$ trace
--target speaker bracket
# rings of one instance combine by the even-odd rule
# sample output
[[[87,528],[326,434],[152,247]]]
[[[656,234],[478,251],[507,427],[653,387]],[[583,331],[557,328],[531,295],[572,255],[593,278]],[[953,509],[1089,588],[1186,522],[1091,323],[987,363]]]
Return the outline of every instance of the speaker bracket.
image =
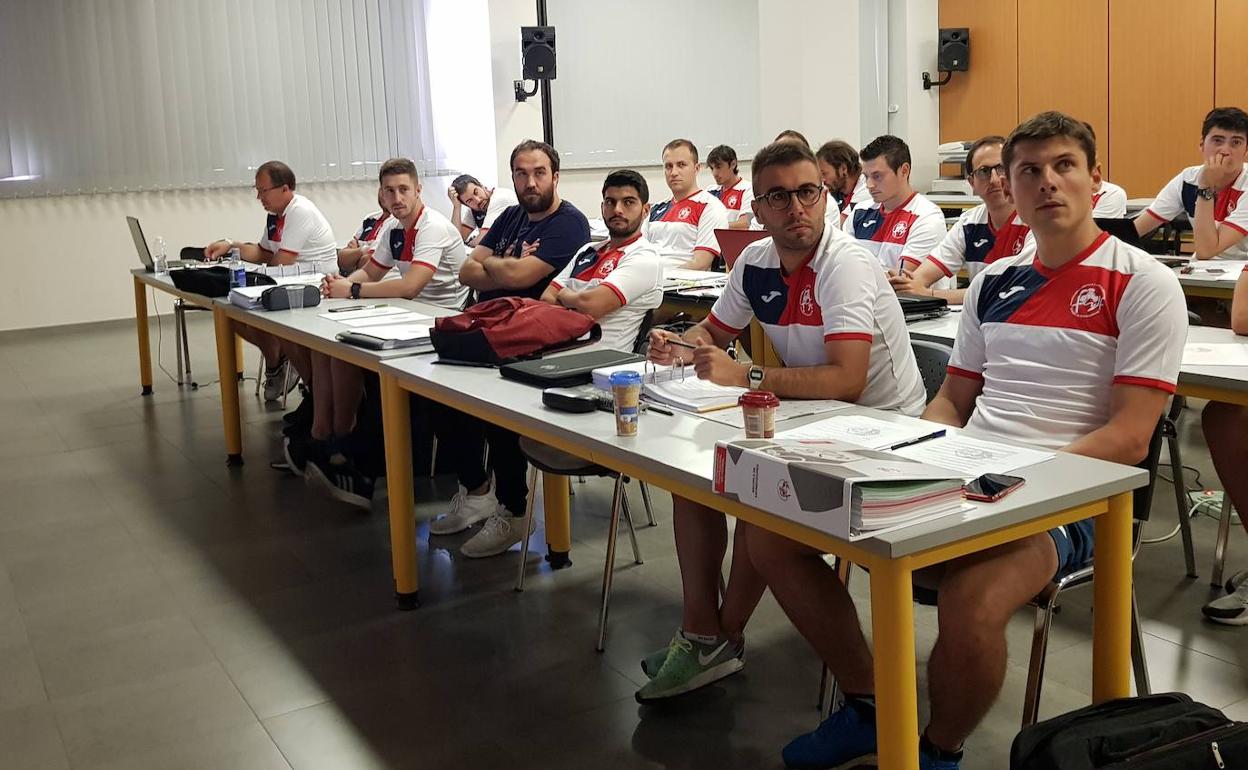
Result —
[[[539,81],[533,80],[533,87],[531,91],[525,88],[525,80],[513,80],[515,98],[516,102],[524,102],[531,97],[537,95],[539,88]]]
[[[945,71],[940,73],[942,77],[934,82],[931,78],[930,73],[926,71],[922,73],[922,84],[923,90],[930,90],[934,87],[939,87],[948,84],[952,77],[952,71]]]

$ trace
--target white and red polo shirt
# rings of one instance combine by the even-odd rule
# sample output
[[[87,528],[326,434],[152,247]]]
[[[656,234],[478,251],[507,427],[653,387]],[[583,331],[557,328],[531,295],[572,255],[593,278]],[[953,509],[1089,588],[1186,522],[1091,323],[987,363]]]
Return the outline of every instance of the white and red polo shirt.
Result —
[[[947,278],[953,278],[964,265],[971,279],[985,267],[1001,259],[1019,254],[1030,238],[1030,228],[1018,218],[1017,212],[1013,212],[1000,229],[993,227],[986,204],[981,204],[962,213],[955,224],[947,233],[935,251],[926,257],[926,261],[936,264]],[[919,263],[906,257],[907,267],[917,267]]]
[[[1112,387],[1117,384],[1136,385],[1174,392],[1187,331],[1187,313],[1183,294],[1175,274],[1145,252],[1102,232],[1083,252],[1055,271],[1043,266],[1032,249],[1017,257],[995,261],[978,274],[967,291],[962,318],[948,370],[950,375],[982,380],[984,386],[966,427],[1056,450],[1105,425],[1109,421]]]
[[[728,228],[728,214],[723,204],[712,194],[702,189],[679,201],[668,200],[652,206],[649,219],[643,226],[643,234],[658,248],[666,268],[680,268],[692,259],[694,250],[703,250],[718,258],[720,249],[714,230]]]
[[[744,214],[752,215],[751,203],[753,199],[752,186],[742,178],[734,186],[725,190],[721,187],[712,189],[710,193],[720,200],[726,210],[729,223],[735,222]]]
[[[1125,218],[1127,214],[1127,194],[1123,187],[1107,181],[1102,181],[1101,188],[1099,192],[1093,194],[1093,216],[1099,218]]]
[[[914,357],[901,308],[883,270],[869,252],[842,231],[825,226],[823,236],[807,261],[791,274],[785,274],[771,238],[758,240],[745,248],[729,274],[726,287],[708,315],[708,321],[735,336],[757,317],[778,356],[790,367],[827,365],[825,342],[840,340],[860,340],[872,343],[866,385],[857,403],[918,416],[925,406],[926,395]]]
[[[869,189],[867,188],[865,175],[860,174],[852,194],[844,201],[840,204],[838,226],[848,218],[854,208],[860,204],[869,204],[873,202]],[[831,207],[828,212],[831,214]]]
[[[353,237],[362,247],[369,248],[381,233],[386,223],[392,216],[384,210],[371,213],[365,217]]]
[[[897,272],[905,259],[912,263],[919,263],[936,249],[946,234],[944,215],[942,210],[920,193],[914,193],[894,211],[884,213],[882,204],[870,203],[857,204],[843,223],[844,230],[857,239],[872,252],[887,270]]]
[[[337,273],[337,245],[328,221],[314,204],[301,194],[295,193],[282,214],[268,214],[264,234],[257,244],[262,248],[275,254],[284,251],[295,254],[296,263],[314,272]]]
[[[423,205],[411,229],[405,228],[397,218],[390,217],[377,238],[375,248],[370,257],[372,263],[387,270],[395,267],[402,277],[415,265],[429,269],[433,274],[417,299],[446,308],[462,308],[467,299],[469,288],[461,285],[458,276],[465,258],[465,248],[459,231],[444,214]]]
[[[557,289],[567,288],[579,292],[601,286],[608,287],[622,303],[620,307],[597,320],[603,335],[596,346],[632,353],[645,313],[661,305],[663,297],[662,285],[663,265],[658,249],[638,232],[633,238],[617,247],[611,247],[609,241],[586,245],[549,284]]]
[[[1194,216],[1201,166],[1192,166],[1182,170],[1158,193],[1154,201],[1146,210],[1146,214],[1163,223],[1167,223],[1184,213],[1190,221]],[[1218,192],[1214,202],[1214,220],[1218,227],[1230,227],[1242,234],[1248,235],[1248,201],[1241,200],[1248,183],[1248,162],[1234,183]],[[1217,258],[1232,260],[1248,260],[1248,237],[1218,255]]]

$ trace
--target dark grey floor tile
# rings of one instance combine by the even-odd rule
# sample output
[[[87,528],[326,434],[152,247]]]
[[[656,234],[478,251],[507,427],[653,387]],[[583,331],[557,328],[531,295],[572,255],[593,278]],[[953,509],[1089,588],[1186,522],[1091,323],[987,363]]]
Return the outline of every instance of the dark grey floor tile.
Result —
[[[0,745],[2,749],[4,766],[22,770],[69,770],[70,766],[61,739],[52,707],[46,703],[19,708],[0,708]]]

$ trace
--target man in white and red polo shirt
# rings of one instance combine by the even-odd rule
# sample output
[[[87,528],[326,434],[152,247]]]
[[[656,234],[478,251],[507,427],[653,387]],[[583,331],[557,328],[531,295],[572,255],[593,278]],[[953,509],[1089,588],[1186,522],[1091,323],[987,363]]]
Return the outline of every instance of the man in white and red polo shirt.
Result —
[[[327,274],[321,288],[326,298],[344,299],[406,298],[454,309],[463,308],[469,291],[457,280],[465,255],[460,232],[447,217],[423,204],[417,166],[406,157],[387,160],[379,170],[380,195],[389,216],[376,237],[376,247],[364,267],[345,277]],[[375,479],[361,472],[345,445],[354,428],[364,388],[362,370],[348,362],[303,348],[292,352],[292,357],[311,370],[314,391],[313,420],[309,435],[287,436],[285,450],[289,469],[313,481],[334,498],[366,510],[370,509]],[[381,280],[394,268],[401,276],[394,280]]]
[[[822,178],[830,196],[837,204],[828,206],[828,222],[834,226],[840,227],[856,205],[873,201],[862,171],[861,160],[857,150],[845,141],[839,140],[831,140],[821,145],[816,154]]]
[[[594,317],[602,330],[602,338],[595,346],[629,352],[634,349],[645,314],[662,304],[662,260],[656,247],[641,234],[641,227],[649,212],[647,182],[635,171],[626,169],[611,172],[605,179],[602,192],[601,214],[611,237],[604,243],[590,244],[577,253],[545,290],[542,296],[543,301],[582,311]]]
[[[211,261],[225,258],[232,248],[238,248],[242,261],[263,265],[264,271],[276,274],[297,273],[333,273],[338,271],[337,247],[330,225],[318,208],[304,196],[296,193],[296,178],[290,167],[281,161],[267,161],[257,168],[254,181],[256,197],[267,213],[264,234],[258,242],[238,242],[227,238],[215,241],[204,248],[205,259]],[[288,360],[282,343],[276,337],[249,326],[239,326],[239,335],[259,348],[265,358],[264,395],[266,401],[276,400],[297,383],[297,379],[287,376]],[[306,379],[310,372],[299,371]]]
[[[764,389],[784,399],[838,399],[913,415],[920,413],[926,397],[899,304],[875,258],[853,239],[825,222],[825,207],[830,204],[812,151],[803,143],[778,141],[760,150],[753,160],[754,214],[771,236],[746,246],[730,273],[723,293],[707,318],[675,340],[671,332],[652,330],[650,356],[657,363],[670,364],[681,358],[693,366],[699,378],[718,384]],[[729,579],[721,601],[717,588],[728,541],[725,514],[689,500],[673,496],[673,520],[683,588],[683,615],[680,629],[668,647],[646,657],[641,666],[651,680],[635,694],[640,703],[654,702],[697,689],[740,670],[744,664],[744,627],[766,588],[745,546],[749,524],[737,521]],[[733,361],[723,349],[753,320],[757,319],[785,367],[752,366]]]
[[[1191,221],[1194,239],[1194,253],[1197,259],[1220,258],[1234,260],[1248,260],[1248,201],[1240,200],[1248,186],[1248,165],[1244,162],[1248,147],[1248,114],[1236,107],[1223,107],[1210,110],[1203,123],[1200,149],[1205,161],[1202,165],[1185,168],[1158,193],[1153,203],[1135,219],[1136,229],[1143,236],[1183,214]]]
[[[653,206],[643,229],[645,236],[657,246],[663,258],[665,268],[680,268],[709,270],[721,251],[714,230],[728,228],[728,211],[714,195],[697,187],[697,176],[700,166],[697,147],[688,139],[675,139],[666,145],[662,154],[666,181],[673,198]]]
[[[923,418],[1002,438],[1125,464],[1139,463],[1146,457],[1155,428],[1176,382],[1187,330],[1185,300],[1175,275],[1149,255],[1100,231],[1092,216],[1091,190],[1095,177],[1095,141],[1080,121],[1051,111],[1029,119],[1013,131],[1002,149],[1009,190],[1021,216],[1033,229],[1037,249],[992,263],[977,275],[968,290],[948,375]],[[1089,520],[1032,535],[945,563],[925,578],[939,587],[939,633],[928,662],[930,721],[920,737],[920,767],[947,770],[959,768],[963,743],[995,702],[1006,672],[1006,627],[1011,617],[1054,579],[1086,565],[1092,556],[1094,531]],[[873,659],[848,592],[819,552],[753,526],[748,543],[750,555],[785,612],[834,673],[847,702],[814,731],[792,740],[782,751],[788,767],[847,767],[876,753]]]
[[[380,189],[378,195],[379,210],[366,215],[352,238],[344,248],[338,249],[338,265],[340,274],[345,276],[364,266],[375,248],[377,239],[391,219],[389,212],[385,209]]]
[[[911,157],[909,149],[904,141],[892,135],[884,135],[872,140],[860,153],[867,185],[873,201],[856,205],[843,223],[843,228],[876,255],[882,265],[893,275],[899,274],[905,261],[918,263],[934,251],[946,234],[943,214],[938,207],[913,189],[910,183]]]
[[[947,233],[935,251],[920,262],[906,258],[901,274],[891,278],[892,285],[899,292],[944,298],[951,304],[962,304],[966,289],[940,288],[934,285],[942,281],[951,281],[964,266],[971,278],[992,262],[1019,254],[1028,240],[1029,228],[1019,220],[1014,204],[1005,194],[1005,176],[1001,153],[1005,138],[996,134],[977,139],[968,152],[968,178],[973,190],[984,203],[962,213],[957,222]]]
[[[733,229],[749,229],[753,216],[750,204],[753,198],[751,185],[739,175],[737,154],[733,148],[727,145],[719,145],[711,150],[707,157],[707,164],[718,186],[708,191],[720,200],[727,211],[729,227]]]

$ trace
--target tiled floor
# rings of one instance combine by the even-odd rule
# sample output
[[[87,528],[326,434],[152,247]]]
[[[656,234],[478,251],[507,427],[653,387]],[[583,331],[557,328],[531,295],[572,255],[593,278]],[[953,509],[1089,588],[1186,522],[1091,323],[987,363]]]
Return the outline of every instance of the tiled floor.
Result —
[[[773,768],[784,740],[814,725],[818,661],[767,597],[749,629],[750,663],[741,675],[665,708],[639,708],[631,696],[642,681],[638,658],[668,640],[679,619],[679,585],[666,495],[655,494],[660,526],[638,532],[646,564],[634,567],[621,552],[607,653],[592,650],[610,489],[600,480],[575,487],[573,569],[551,574],[532,556],[532,576],[523,595],[511,591],[518,554],[472,563],[458,557],[460,538],[431,538],[420,528],[423,609],[403,614],[393,609],[384,500],[370,517],[321,499],[296,480],[271,471],[266,461],[277,456],[277,412],[263,409],[244,387],[246,467],[225,468],[217,387],[181,391],[158,371],[155,396],[139,397],[132,323],[3,335],[0,349],[0,616],[0,767],[16,770],[55,768],[519,768]],[[1197,607],[1209,596],[1205,580],[1187,581],[1177,538],[1144,548],[1136,564],[1154,689],[1178,689],[1248,720],[1248,632],[1201,623]],[[1090,676],[1089,595],[1071,595],[1056,622],[1049,653],[1044,712],[1051,714],[1087,703]],[[1011,663],[1001,701],[968,745],[966,768],[1003,768],[1019,716],[1031,621],[1020,614],[1010,631]],[[193,360],[205,382],[215,371],[210,322],[192,317]],[[1216,487],[1192,411],[1184,424],[1185,459]],[[445,478],[418,486],[420,516],[431,517],[454,489]],[[1194,522],[1201,573],[1208,578],[1216,521],[1203,517]],[[1176,519],[1169,487],[1159,487],[1153,534],[1168,530]],[[917,607],[918,643],[924,658],[936,629],[931,611]],[[1248,567],[1248,544],[1239,530],[1232,532],[1230,565]],[[171,324],[164,320],[161,359],[172,370]],[[867,580],[852,584],[867,617]]]

